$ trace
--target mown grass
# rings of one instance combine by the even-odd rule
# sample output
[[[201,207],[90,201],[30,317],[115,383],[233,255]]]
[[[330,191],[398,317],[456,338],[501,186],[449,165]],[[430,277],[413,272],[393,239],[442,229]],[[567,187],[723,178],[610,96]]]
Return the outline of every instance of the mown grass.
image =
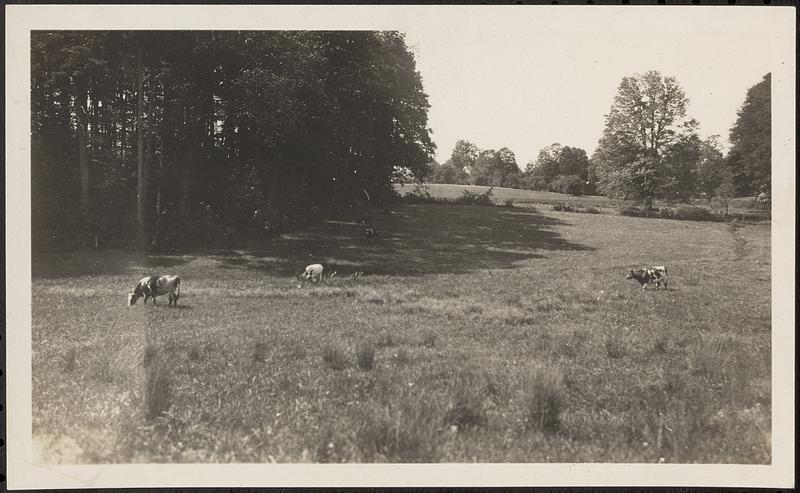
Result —
[[[518,209],[433,205],[396,206],[390,215],[370,213],[386,236],[369,245],[358,241],[362,225],[348,216],[279,238],[268,247],[221,252],[191,252],[178,256],[138,257],[123,252],[34,256],[33,309],[33,432],[44,462],[661,462],[770,463],[770,226],[702,223]],[[180,306],[125,306],[125,293],[147,272],[176,273],[184,279]],[[624,275],[630,267],[662,264],[669,267],[670,289],[644,292]],[[294,274],[315,260],[339,272],[331,280],[298,288]]]

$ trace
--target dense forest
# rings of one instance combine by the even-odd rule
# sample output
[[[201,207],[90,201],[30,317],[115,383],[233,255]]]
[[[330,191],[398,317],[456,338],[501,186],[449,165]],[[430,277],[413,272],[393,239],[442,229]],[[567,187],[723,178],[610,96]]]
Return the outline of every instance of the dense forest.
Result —
[[[143,248],[168,248],[195,242],[211,243],[283,230],[323,212],[364,203],[379,203],[392,197],[392,181],[425,177],[434,151],[427,120],[428,99],[403,35],[395,32],[201,31],[63,31],[32,33],[31,46],[32,176],[32,225],[34,250],[74,249],[133,245]]]

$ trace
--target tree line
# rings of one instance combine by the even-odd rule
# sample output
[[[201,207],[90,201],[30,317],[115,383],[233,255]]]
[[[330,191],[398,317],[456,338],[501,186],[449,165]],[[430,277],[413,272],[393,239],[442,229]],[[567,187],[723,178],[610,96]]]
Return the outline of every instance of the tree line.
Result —
[[[44,31],[31,34],[32,226],[34,249],[56,249],[117,246],[131,243],[154,248],[278,231],[330,209],[388,200],[393,196],[392,181],[424,178],[435,149],[427,122],[428,99],[403,35],[397,32],[209,31]]]
[[[651,208],[655,199],[677,202],[702,197],[708,199],[758,195],[762,202],[769,202],[771,170],[771,126],[770,73],[749,89],[730,133],[731,149],[724,154],[717,135],[702,140],[697,134],[698,122],[687,115],[689,99],[675,78],[652,71],[623,78],[605,121],[604,133],[590,159],[585,150],[556,143],[541,149],[536,160],[528,163],[524,171],[496,160],[482,158],[483,154],[496,155],[494,151],[483,151],[465,139],[457,142],[449,159],[444,164],[432,163],[431,182],[502,186],[551,191],[576,195],[597,193],[611,197],[632,200]],[[513,152],[504,147],[503,154],[513,156]]]

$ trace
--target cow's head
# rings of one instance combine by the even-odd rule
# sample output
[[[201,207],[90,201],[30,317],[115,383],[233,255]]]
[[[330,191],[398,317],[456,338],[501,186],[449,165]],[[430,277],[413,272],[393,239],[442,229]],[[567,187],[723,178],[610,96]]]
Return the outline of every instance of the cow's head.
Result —
[[[141,296],[142,295],[138,295],[134,292],[130,292],[128,295],[128,306],[132,306],[136,304],[136,303]]]

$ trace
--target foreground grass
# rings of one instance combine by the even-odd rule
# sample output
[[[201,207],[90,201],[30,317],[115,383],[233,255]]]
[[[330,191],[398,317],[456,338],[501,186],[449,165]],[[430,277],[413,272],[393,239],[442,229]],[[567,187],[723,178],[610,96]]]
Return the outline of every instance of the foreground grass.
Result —
[[[744,226],[466,206],[399,206],[392,215],[368,214],[384,236],[376,242],[362,242],[356,215],[280,238],[258,250],[191,253],[178,256],[135,257],[122,253],[35,256],[33,292],[33,433],[44,462],[556,462],[770,462],[770,334],[769,225]],[[125,293],[147,272],[174,272],[184,279],[180,306],[125,307]],[[627,267],[663,263],[670,268],[670,291],[644,291],[624,277]],[[313,259],[338,271],[330,281],[298,289],[293,274]]]

